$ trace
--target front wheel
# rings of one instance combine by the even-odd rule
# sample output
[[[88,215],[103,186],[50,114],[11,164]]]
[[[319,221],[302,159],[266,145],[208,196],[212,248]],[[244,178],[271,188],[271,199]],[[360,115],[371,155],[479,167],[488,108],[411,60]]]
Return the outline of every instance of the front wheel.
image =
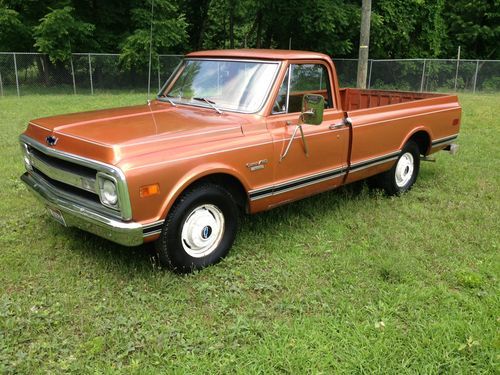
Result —
[[[380,187],[382,187],[388,195],[399,195],[411,189],[417,178],[419,172],[420,162],[420,151],[418,145],[413,141],[409,141],[403,148],[394,166],[389,170],[377,176]]]
[[[237,228],[238,214],[237,206],[231,194],[221,186],[209,183],[205,183],[189,190],[180,196],[168,214],[160,237],[156,242],[156,250],[161,264],[177,272],[188,273],[218,262],[229,252],[235,238]]]

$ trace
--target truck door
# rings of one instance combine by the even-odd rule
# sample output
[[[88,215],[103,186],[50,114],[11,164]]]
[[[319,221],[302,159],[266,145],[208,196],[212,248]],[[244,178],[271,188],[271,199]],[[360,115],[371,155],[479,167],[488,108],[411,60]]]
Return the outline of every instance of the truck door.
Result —
[[[327,66],[320,62],[295,62],[290,64],[274,102],[272,114],[268,118],[267,125],[273,139],[274,151],[274,184],[271,205],[297,199],[325,190],[341,185],[347,164],[347,155],[349,136],[349,128],[342,125],[344,117],[339,104],[335,102],[331,84],[332,78]],[[302,125],[303,130],[308,149],[307,156],[303,140],[298,130],[290,146],[288,154],[283,159],[283,155],[298,122],[301,111],[303,94],[322,94],[325,99],[325,107],[323,121],[320,125]]]

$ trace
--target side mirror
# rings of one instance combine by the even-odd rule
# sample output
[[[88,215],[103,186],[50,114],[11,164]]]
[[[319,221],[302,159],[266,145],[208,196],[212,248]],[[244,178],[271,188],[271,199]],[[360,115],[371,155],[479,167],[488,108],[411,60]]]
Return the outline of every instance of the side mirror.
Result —
[[[307,94],[303,96],[302,105],[302,113],[300,119],[303,124],[315,125],[319,125],[323,122],[324,98],[322,95],[311,94]]]

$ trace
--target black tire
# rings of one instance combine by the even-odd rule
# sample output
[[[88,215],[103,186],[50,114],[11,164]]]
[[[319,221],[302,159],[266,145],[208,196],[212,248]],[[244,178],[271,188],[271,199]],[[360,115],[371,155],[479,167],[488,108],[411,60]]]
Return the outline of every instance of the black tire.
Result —
[[[387,195],[393,196],[397,196],[410,190],[417,179],[420,166],[420,151],[418,145],[410,139],[403,148],[394,166],[389,170],[377,176],[376,177],[376,181],[379,187],[380,187],[385,191]],[[402,179],[400,174],[398,174],[398,165],[405,167],[399,170],[408,171],[408,172]],[[405,165],[405,163],[409,163],[411,160],[412,168],[409,165]],[[411,175],[408,174],[411,169]]]
[[[165,266],[178,273],[188,273],[216,263],[226,256],[230,249],[236,236],[238,217],[238,208],[231,194],[221,186],[211,183],[203,183],[192,188],[183,193],[174,204],[166,218],[160,238],[154,243],[161,266]],[[190,237],[195,238],[199,241],[210,241],[212,235],[216,235],[218,240],[207,250],[208,254],[202,251],[193,256],[198,250],[195,250],[195,243],[190,243]],[[203,216],[217,223],[222,214],[223,224],[218,226],[223,228],[222,232],[214,229],[208,224],[202,228],[199,235],[193,228],[200,229],[194,215],[202,216],[198,221],[204,223]],[[187,234],[192,233],[183,240],[183,231],[184,225]]]

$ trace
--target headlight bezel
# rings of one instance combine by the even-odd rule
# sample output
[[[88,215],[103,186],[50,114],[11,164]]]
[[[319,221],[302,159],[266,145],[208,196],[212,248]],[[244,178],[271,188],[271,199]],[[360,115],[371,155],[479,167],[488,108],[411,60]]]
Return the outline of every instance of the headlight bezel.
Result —
[[[108,174],[99,171],[96,175],[96,190],[98,194],[101,204],[107,207],[115,210],[120,211],[120,192],[119,185],[116,179],[112,176]],[[104,187],[104,183],[107,181],[111,182],[114,186],[116,198],[116,202],[112,203],[105,198]]]

